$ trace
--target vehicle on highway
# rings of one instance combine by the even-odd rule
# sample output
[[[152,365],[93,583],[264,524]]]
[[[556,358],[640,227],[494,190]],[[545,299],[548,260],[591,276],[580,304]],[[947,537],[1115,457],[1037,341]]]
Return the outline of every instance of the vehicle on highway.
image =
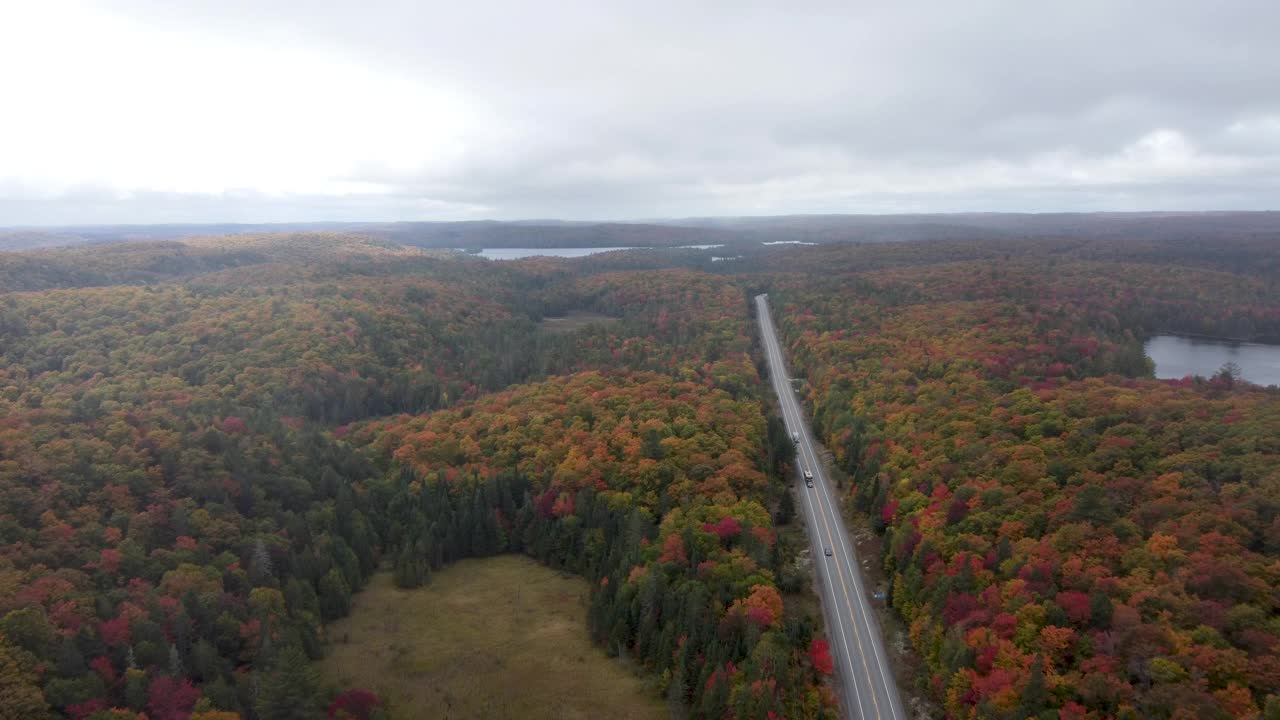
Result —
[[[802,404],[796,396],[799,383],[790,383],[793,392],[787,392],[786,359],[779,344],[766,299],[761,296],[756,301],[762,342],[769,361],[769,371],[787,432],[804,436],[796,446],[799,456],[792,468],[800,470],[807,487],[816,491],[798,494],[797,503],[805,512],[805,529],[811,541],[810,552],[823,551],[823,561],[813,563],[822,585],[821,599],[834,657],[834,674],[838,676],[846,703],[840,720],[874,718],[878,720],[904,720],[909,716],[903,711],[873,612],[876,604],[886,600],[865,598],[870,581],[861,576],[866,564],[859,562],[856,547],[845,544],[847,535],[837,504],[824,492],[816,492],[817,458],[822,454],[810,446],[812,426],[806,424]],[[841,546],[840,557],[835,556],[836,542]]]
[[[799,444],[800,440],[800,436],[799,432],[793,432],[792,435],[793,443],[798,444]]]

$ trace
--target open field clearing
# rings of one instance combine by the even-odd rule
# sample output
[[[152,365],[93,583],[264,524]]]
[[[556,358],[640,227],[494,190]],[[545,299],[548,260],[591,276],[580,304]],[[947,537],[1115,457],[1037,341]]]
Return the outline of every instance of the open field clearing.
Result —
[[[351,616],[330,625],[331,652],[322,663],[325,678],[350,686],[365,687],[390,700],[393,719],[448,718],[455,720],[474,718],[584,719],[605,717],[656,720],[667,716],[661,701],[649,693],[641,679],[590,643],[586,630],[586,583],[578,577],[558,573],[522,556],[504,555],[490,558],[464,560],[435,575],[427,586],[413,590],[396,589],[389,573],[379,573],[356,598]]]

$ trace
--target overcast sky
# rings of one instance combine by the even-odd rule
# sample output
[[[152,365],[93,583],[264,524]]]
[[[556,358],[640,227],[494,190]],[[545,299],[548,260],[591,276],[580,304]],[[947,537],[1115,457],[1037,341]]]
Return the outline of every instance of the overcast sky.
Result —
[[[0,0],[0,224],[561,218],[614,219],[738,214],[1186,209],[1280,209],[1280,5],[1275,0],[1003,2],[601,2],[146,0],[83,2]]]

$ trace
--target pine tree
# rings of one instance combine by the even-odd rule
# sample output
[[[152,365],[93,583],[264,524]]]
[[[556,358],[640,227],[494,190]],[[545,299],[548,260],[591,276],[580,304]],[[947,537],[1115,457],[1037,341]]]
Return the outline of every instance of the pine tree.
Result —
[[[702,712],[704,717],[711,718],[723,718],[729,710],[729,703],[730,689],[724,673],[713,670],[713,675],[709,676],[709,686],[702,696]]]
[[[176,678],[182,678],[185,674],[183,663],[178,649],[176,645],[171,643],[169,647],[169,674]]]
[[[251,555],[249,573],[251,583],[255,586],[274,586],[275,580],[273,565],[265,544],[260,537],[256,542]]]
[[[336,567],[331,569],[319,582],[319,603],[323,620],[330,620],[344,616],[349,612],[351,599],[351,590],[342,573]]]
[[[1043,658],[1037,654],[1031,666],[1029,679],[1023,690],[1019,712],[1019,717],[1035,717],[1044,709],[1048,698],[1045,679]]]
[[[126,703],[130,708],[140,711],[145,708],[147,700],[147,693],[148,679],[145,671],[131,666],[125,673],[125,681],[124,696]]]
[[[779,525],[787,525],[794,519],[795,513],[795,504],[793,494],[788,490],[784,490],[780,499],[778,512],[776,513],[775,522]]]
[[[318,671],[298,647],[290,646],[279,651],[269,670],[259,677],[255,709],[260,720],[311,720],[323,716],[319,700],[322,695]]]
[[[1109,597],[1103,592],[1097,590],[1091,597],[1090,607],[1091,623],[1095,628],[1106,629],[1110,627],[1113,614],[1113,604]]]

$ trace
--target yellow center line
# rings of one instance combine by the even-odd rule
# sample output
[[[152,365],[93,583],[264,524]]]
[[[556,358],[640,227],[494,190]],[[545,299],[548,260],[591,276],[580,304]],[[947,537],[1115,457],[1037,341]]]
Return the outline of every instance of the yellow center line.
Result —
[[[884,689],[887,694],[887,698],[889,702],[889,710],[892,716],[896,720],[898,714],[892,703],[891,692],[891,686],[884,674],[884,664],[874,643],[874,636],[875,630],[871,623],[871,613],[865,602],[865,596],[861,595],[858,587],[857,576],[852,574],[858,572],[858,568],[852,553],[847,550],[846,560],[850,563],[851,579],[855,586],[854,596],[863,612],[861,625],[867,629],[873,644],[873,653],[881,675]],[[831,504],[830,497],[824,494],[823,499],[824,504],[831,506],[832,518],[836,517],[837,510],[835,506]],[[812,455],[812,449],[810,448],[811,456],[815,464],[817,463],[816,456]],[[841,539],[841,547],[845,545],[843,537]],[[855,616],[855,625],[858,620]]]
[[[841,562],[835,562],[836,568],[846,603],[846,607],[854,624],[855,638],[864,670],[869,686],[872,690],[871,694],[877,719],[881,717],[875,685],[866,660],[866,653],[861,641],[861,634],[850,596],[847,588]],[[828,540],[833,547],[835,543],[834,537],[831,531],[827,508],[823,506],[822,517]]]
[[[857,685],[857,678],[854,674],[853,663],[843,622],[837,622],[835,630],[839,632],[841,649],[847,664],[843,665],[853,682],[852,688],[854,693],[853,699],[858,707],[858,717],[863,717],[861,693]],[[816,515],[821,512],[821,508],[815,508],[815,504],[810,494],[805,493],[804,499],[809,518],[816,530]],[[834,587],[828,581],[825,585],[827,591],[831,593],[831,604],[830,609],[837,621],[840,619]],[[852,711],[852,706],[848,706],[847,710]],[[869,688],[873,693],[875,688]]]
[[[861,633],[854,608],[847,587],[841,563],[837,561],[835,565],[850,618],[853,622],[855,639],[866,678],[869,686],[877,720],[881,720],[881,716],[875,684],[866,659],[866,653],[861,641]],[[771,344],[771,353],[778,359],[778,371],[783,368],[780,346],[773,332],[771,314],[767,317]],[[830,525],[827,502],[819,503],[825,531],[831,547],[835,547],[835,540]],[[817,457],[806,443],[801,442],[801,448],[814,470],[817,470]],[[785,412],[789,408],[795,418],[798,429],[803,420],[798,407],[788,407],[789,403],[779,395]],[[795,398],[789,398],[793,403]]]
[[[769,360],[774,366],[774,372],[771,373],[775,389],[786,421],[790,421],[797,411],[789,406],[785,398],[788,387],[780,370],[784,369],[780,351],[777,346],[776,337],[773,333],[771,318],[763,327]],[[847,662],[846,667],[852,681],[853,698],[847,698],[856,703],[858,718],[864,717],[861,695],[853,668],[853,664],[843,622],[837,622],[834,630],[839,632],[841,649]],[[810,518],[814,518],[816,513],[825,515],[825,511],[815,503],[812,494],[804,493],[804,502]],[[838,599],[831,584],[827,582],[827,588],[831,594],[831,610],[839,621]],[[769,318],[769,309],[766,304],[760,303],[763,317]],[[853,706],[849,705],[846,709],[853,713]],[[870,692],[874,695],[875,687],[869,687]],[[816,529],[816,522],[812,525]]]

